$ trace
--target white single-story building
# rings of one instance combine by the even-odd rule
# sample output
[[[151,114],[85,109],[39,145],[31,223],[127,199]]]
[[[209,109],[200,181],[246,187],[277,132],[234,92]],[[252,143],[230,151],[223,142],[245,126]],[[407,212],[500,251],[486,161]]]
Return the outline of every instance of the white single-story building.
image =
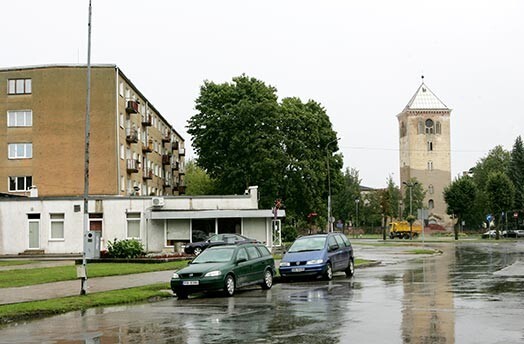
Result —
[[[285,216],[285,210],[278,210],[276,216],[272,209],[258,209],[258,190],[255,186],[249,188],[244,195],[218,196],[165,196],[161,197],[129,196],[90,196],[88,202],[89,230],[98,232],[101,239],[101,249],[106,250],[108,241],[135,238],[142,242],[147,252],[173,251],[185,243],[202,240],[215,233],[237,233],[256,239],[271,247],[280,245],[280,219]],[[22,198],[0,198],[0,255],[17,254],[30,251],[58,254],[81,253],[83,249],[84,227],[83,197],[22,197]]]

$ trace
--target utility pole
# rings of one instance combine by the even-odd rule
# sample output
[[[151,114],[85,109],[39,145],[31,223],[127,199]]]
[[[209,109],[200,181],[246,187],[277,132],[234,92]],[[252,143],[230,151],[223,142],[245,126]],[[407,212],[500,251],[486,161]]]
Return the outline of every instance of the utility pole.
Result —
[[[89,157],[90,135],[90,105],[91,91],[90,87],[91,81],[91,63],[90,59],[91,55],[91,19],[92,11],[91,0],[89,0],[88,19],[88,40],[87,63],[87,85],[86,106],[85,129],[85,149],[84,172],[83,216],[83,250],[82,263],[81,286],[80,295],[87,295],[87,262],[86,255],[89,217],[88,206],[89,184]]]
[[[327,173],[328,177],[328,203],[327,207],[328,225],[328,232],[333,232],[333,226],[331,212],[331,193],[330,172],[329,161],[330,155],[328,150],[328,146],[332,143],[336,142],[340,139],[336,139],[331,141],[327,143],[325,148],[326,152]]]
[[[403,184],[407,186],[409,188],[410,202],[410,208],[409,221],[408,219],[410,226],[410,240],[414,239],[413,238],[412,226],[414,219],[413,220],[412,203],[412,188],[416,185],[418,185],[418,182],[413,182],[407,183],[409,182],[403,182]]]

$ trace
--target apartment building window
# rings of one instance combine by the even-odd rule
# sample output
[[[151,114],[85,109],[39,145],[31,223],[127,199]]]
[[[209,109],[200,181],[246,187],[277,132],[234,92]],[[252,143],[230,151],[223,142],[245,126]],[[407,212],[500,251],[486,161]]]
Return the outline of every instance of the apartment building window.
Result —
[[[64,238],[64,219],[65,217],[63,213],[58,213],[56,214],[50,214],[50,239],[53,240],[63,240]]]
[[[125,159],[125,148],[123,144],[121,144],[120,147],[120,157],[122,160]]]
[[[126,88],[125,91],[125,96],[126,100],[132,99],[131,98],[131,92],[129,88]]]
[[[125,177],[121,175],[120,178],[120,185],[121,191],[125,191]]]
[[[125,126],[125,118],[123,113],[121,112],[119,115],[119,123],[121,128],[124,128]]]
[[[127,238],[140,238],[140,217],[141,217],[140,213],[127,213]]]
[[[31,94],[32,92],[32,84],[31,79],[9,79],[8,82],[8,94]]]
[[[32,158],[32,143],[10,143],[12,144],[8,144],[8,158],[11,159],[19,159]]]
[[[32,111],[30,110],[9,110],[11,111],[7,111],[7,119],[8,127],[31,127],[32,125]]]
[[[20,192],[27,191],[32,185],[32,176],[11,176],[8,178],[9,182],[9,191],[12,192]]]
[[[124,95],[124,84],[125,83],[121,82],[119,84],[119,94],[122,98]]]

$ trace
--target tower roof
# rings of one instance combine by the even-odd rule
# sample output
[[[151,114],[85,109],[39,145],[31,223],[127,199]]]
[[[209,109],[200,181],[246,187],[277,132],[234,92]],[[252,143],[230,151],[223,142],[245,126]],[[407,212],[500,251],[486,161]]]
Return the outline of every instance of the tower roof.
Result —
[[[406,106],[405,110],[427,109],[432,110],[449,110],[449,108],[428,88],[423,81],[418,89]]]

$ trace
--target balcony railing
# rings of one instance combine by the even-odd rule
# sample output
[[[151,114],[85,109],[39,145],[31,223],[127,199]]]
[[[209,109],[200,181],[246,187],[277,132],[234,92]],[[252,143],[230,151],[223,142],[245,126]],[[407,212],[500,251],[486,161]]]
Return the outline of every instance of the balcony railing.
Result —
[[[171,161],[171,156],[167,154],[163,154],[165,155],[162,155],[162,164],[165,165],[170,165]]]
[[[142,147],[142,151],[145,153],[149,153],[153,152],[153,142],[150,141],[147,145],[145,143]]]
[[[128,113],[138,113],[139,109],[139,103],[133,100],[129,100],[128,102],[127,100],[127,104],[126,111]]]
[[[145,180],[152,179],[153,177],[153,171],[151,170],[143,169],[143,179]]]
[[[129,143],[137,143],[138,141],[138,133],[136,129],[132,128],[127,128],[126,131],[126,141]]]
[[[138,160],[134,159],[127,159],[126,164],[128,174],[129,173],[137,173],[139,170],[139,166],[140,164]]]
[[[172,166],[172,170],[174,171],[178,171],[179,169],[179,162],[175,162],[170,166]]]
[[[178,141],[174,141],[173,143],[172,141],[172,150],[178,150],[179,148],[179,143]]]
[[[181,156],[185,156],[185,148],[179,148],[179,155]]]
[[[167,143],[171,141],[171,135],[169,134],[164,134],[162,138],[162,142],[165,143]]]
[[[147,127],[152,125],[152,116],[148,114],[144,114],[143,116],[142,114],[142,119],[141,121],[142,125]]]

